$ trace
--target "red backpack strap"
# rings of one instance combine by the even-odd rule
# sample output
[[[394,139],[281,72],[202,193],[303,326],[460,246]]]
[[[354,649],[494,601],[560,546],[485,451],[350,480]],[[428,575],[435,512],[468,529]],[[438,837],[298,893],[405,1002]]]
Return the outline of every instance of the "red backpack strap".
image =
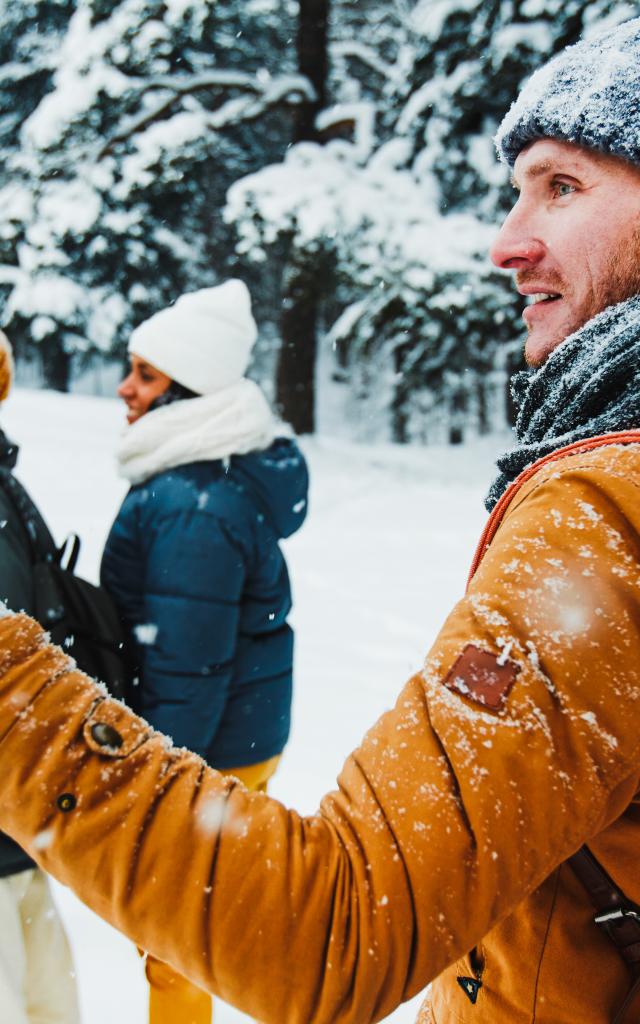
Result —
[[[496,504],[489,518],[479,542],[473,559],[467,583],[467,590],[511,502],[522,486],[545,465],[570,455],[581,454],[602,447],[613,445],[640,444],[640,429],[616,432],[584,439],[560,448],[531,464],[509,485]]]
[[[611,878],[585,844],[567,861],[589,895],[596,912],[594,922],[613,944],[627,965],[634,980],[631,989],[611,1024],[622,1024],[627,1012],[640,994],[640,907],[629,899]],[[634,1016],[634,1022],[639,1018]]]

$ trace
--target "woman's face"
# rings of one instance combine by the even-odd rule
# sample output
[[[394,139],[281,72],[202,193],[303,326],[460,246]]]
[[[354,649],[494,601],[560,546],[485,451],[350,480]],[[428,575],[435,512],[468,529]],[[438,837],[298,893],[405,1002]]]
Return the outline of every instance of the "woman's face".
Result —
[[[144,415],[148,410],[153,401],[166,391],[171,382],[171,378],[133,353],[130,358],[131,370],[118,387],[117,394],[125,401],[127,408],[127,420],[130,425]]]

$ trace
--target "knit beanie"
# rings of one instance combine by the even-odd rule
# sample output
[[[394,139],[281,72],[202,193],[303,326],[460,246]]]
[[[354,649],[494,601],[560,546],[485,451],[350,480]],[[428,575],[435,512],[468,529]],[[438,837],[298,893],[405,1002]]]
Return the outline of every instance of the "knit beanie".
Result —
[[[257,327],[251,312],[251,298],[246,286],[241,280],[231,279],[221,285],[184,294],[171,306],[153,315],[133,331],[129,343],[129,352],[138,356],[183,386],[201,395],[211,394],[236,383],[244,376],[257,335]]]
[[[499,127],[495,142],[500,158],[512,167],[521,150],[530,142],[543,138],[552,138],[574,143],[640,164],[640,18],[635,18],[591,39],[566,48],[533,75],[526,84]]]
[[[0,329],[0,403],[8,397],[13,381],[14,368],[12,350],[9,340],[5,334]]]

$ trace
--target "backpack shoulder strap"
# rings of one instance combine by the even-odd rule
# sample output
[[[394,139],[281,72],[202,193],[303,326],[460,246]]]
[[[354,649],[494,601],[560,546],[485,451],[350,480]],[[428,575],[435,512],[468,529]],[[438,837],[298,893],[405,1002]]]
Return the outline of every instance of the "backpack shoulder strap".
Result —
[[[10,471],[4,467],[0,467],[0,486],[11,502],[27,534],[32,551],[33,562],[42,560],[56,562],[59,558],[59,553],[52,536],[42,516],[26,490]]]
[[[613,944],[627,965],[634,980],[632,987],[612,1024],[618,1024],[623,1021],[626,1013],[640,991],[640,907],[629,899],[608,874],[587,846],[583,845],[567,862],[587,892],[596,911],[594,922]]]

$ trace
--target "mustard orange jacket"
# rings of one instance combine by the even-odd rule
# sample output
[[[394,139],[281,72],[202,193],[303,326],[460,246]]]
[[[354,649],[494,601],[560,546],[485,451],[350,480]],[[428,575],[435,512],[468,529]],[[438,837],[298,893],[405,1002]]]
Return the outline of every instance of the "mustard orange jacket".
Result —
[[[446,1024],[606,1024],[630,988],[623,961],[593,924],[589,897],[564,861],[585,842],[630,898],[640,902],[640,807],[637,800],[640,766],[640,444],[604,447],[543,465],[514,495],[465,596],[450,614],[421,670],[347,760],[338,782],[315,816],[305,818],[211,770],[196,756],[174,747],[71,666],[25,615],[0,618],[0,828],[7,830],[48,870],[139,945],[266,1024],[369,1024],[434,981],[420,1020]]]

